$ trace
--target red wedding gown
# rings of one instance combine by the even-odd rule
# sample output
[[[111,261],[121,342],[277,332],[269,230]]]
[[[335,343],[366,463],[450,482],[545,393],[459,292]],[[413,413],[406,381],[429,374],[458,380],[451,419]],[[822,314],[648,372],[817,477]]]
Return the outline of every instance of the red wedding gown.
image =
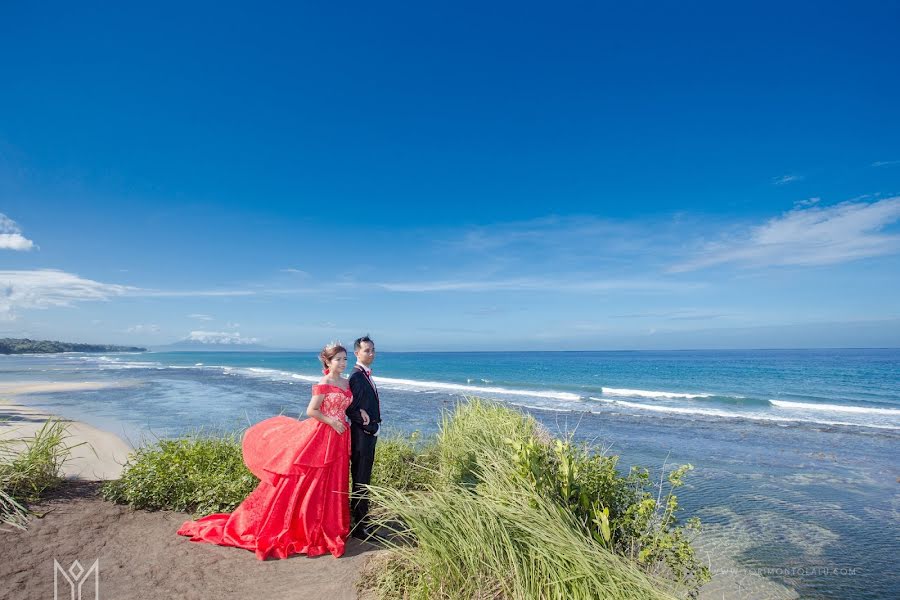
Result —
[[[245,464],[262,482],[232,513],[211,514],[196,521],[185,522],[177,533],[196,541],[243,548],[254,551],[261,561],[270,556],[283,558],[296,553],[304,553],[311,557],[329,552],[337,558],[343,555],[350,524],[348,491],[350,439],[349,424],[343,434],[339,434],[330,426],[312,418],[301,421],[284,416],[276,416],[252,426],[245,434],[242,447]],[[344,420],[344,412],[352,399],[351,392],[335,385],[313,385],[313,394],[325,394],[320,410],[325,415]]]

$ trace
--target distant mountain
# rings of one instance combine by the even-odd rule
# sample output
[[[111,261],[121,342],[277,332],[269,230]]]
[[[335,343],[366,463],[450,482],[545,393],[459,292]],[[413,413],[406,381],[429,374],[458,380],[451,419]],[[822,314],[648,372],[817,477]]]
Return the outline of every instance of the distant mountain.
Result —
[[[230,344],[208,343],[199,343],[195,341],[186,340],[163,346],[155,346],[151,347],[151,351],[161,352],[194,351],[207,352],[228,352],[281,351],[281,349],[255,344]]]
[[[0,343],[0,354],[52,353],[69,352],[146,352],[147,348],[109,345],[100,345],[76,343],[68,343],[55,341],[7,338],[1,338]]]

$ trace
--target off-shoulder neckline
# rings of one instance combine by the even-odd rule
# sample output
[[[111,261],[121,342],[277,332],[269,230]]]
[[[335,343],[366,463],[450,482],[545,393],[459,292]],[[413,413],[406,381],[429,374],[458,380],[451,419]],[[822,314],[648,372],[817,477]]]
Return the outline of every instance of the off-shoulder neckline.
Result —
[[[344,392],[349,392],[351,391],[349,387],[348,388],[344,388],[340,386],[326,383],[327,384],[315,384],[317,388],[318,387],[329,387],[336,388]]]

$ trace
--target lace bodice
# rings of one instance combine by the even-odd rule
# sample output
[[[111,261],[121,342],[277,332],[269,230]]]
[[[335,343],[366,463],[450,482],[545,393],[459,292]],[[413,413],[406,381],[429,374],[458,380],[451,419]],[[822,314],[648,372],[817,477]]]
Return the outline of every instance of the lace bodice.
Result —
[[[320,410],[322,414],[331,417],[345,420],[345,412],[352,400],[352,394],[349,389],[345,390],[337,386],[329,384],[318,384],[313,386],[313,395],[324,394],[324,399],[321,405]]]

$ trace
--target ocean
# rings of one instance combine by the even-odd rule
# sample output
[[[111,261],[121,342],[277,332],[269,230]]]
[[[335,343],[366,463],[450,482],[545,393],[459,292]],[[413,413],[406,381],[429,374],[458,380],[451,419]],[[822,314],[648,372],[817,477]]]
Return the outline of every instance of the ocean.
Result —
[[[900,548],[900,349],[844,349],[832,350],[379,353],[373,370],[381,395],[385,433],[435,432],[442,412],[467,395],[488,397],[529,412],[556,434],[570,435],[620,457],[623,468],[639,464],[656,472],[689,462],[695,466],[679,493],[682,517],[699,516],[705,527],[695,546],[708,558],[717,581],[703,592],[707,597],[779,597],[870,599],[900,597],[900,577],[893,561]],[[20,401],[121,434],[133,443],[195,431],[241,428],[274,414],[302,415],[321,370],[314,352],[193,352],[145,354],[77,354],[0,356],[0,381],[119,381],[126,385],[101,390],[31,395]]]

